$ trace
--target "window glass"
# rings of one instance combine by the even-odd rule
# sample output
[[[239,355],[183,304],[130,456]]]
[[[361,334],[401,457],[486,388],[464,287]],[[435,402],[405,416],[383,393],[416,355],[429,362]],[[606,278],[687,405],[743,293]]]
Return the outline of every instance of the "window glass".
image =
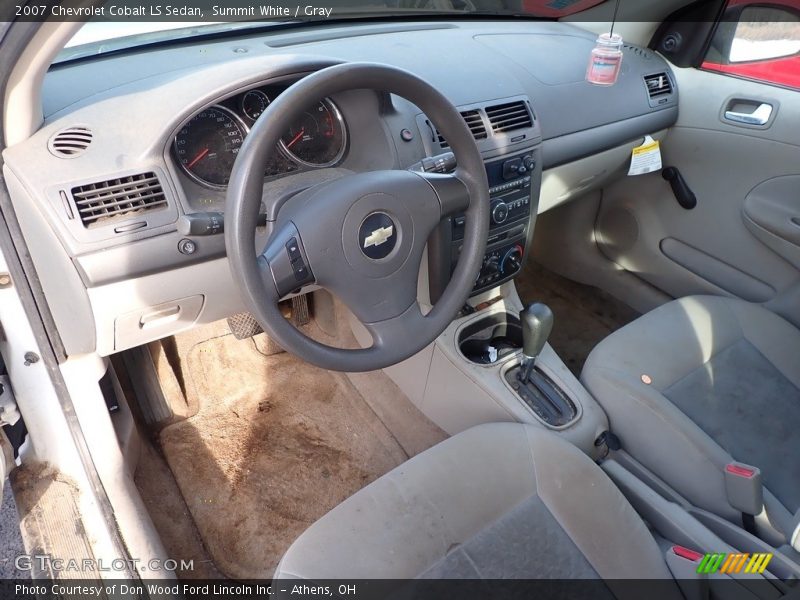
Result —
[[[768,4],[743,0],[731,0],[718,27],[701,68],[726,74],[792,88],[800,89],[800,13],[794,0],[775,0]]]
[[[800,17],[788,11],[779,8],[758,6],[749,6],[743,11],[736,28],[730,50],[729,59],[731,63],[749,62],[790,56],[800,52]]]

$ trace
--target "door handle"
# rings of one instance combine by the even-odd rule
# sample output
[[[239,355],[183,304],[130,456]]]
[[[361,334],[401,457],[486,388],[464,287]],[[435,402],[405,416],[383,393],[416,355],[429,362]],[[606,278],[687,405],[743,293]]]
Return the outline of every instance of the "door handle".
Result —
[[[674,195],[680,206],[687,210],[695,208],[697,204],[697,200],[696,196],[688,185],[678,169],[675,167],[667,167],[662,170],[662,178],[670,183]]]
[[[732,122],[747,125],[764,126],[769,122],[773,111],[773,106],[768,103],[760,103],[752,113],[740,112],[736,110],[726,110],[724,114],[725,119]]]
[[[157,326],[161,326],[167,323],[177,320],[181,312],[181,305],[175,305],[157,311],[144,314],[140,317],[139,326],[142,329],[148,329]]]

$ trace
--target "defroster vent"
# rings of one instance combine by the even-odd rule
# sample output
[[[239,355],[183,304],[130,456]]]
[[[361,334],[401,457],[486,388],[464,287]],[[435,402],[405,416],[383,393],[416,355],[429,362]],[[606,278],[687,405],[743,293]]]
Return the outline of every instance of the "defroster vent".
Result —
[[[168,203],[161,185],[155,173],[148,172],[75,187],[70,190],[82,222],[87,227],[103,224],[107,221],[116,221],[133,215],[168,207]]]

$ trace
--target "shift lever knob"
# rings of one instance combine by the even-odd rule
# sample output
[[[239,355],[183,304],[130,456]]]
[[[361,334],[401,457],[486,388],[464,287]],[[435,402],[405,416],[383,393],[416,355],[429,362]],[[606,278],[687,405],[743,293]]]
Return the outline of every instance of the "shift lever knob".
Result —
[[[520,320],[522,325],[523,341],[523,350],[524,360],[529,361],[533,361],[538,357],[545,345],[549,337],[552,330],[554,320],[554,316],[550,308],[546,305],[542,303],[532,303],[520,312]]]

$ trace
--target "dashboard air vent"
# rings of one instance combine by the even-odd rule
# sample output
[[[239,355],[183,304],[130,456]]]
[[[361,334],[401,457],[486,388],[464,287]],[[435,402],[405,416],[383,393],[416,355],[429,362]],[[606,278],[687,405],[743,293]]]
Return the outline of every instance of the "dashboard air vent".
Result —
[[[517,101],[509,103],[487,107],[486,112],[492,127],[493,133],[501,133],[532,127],[532,118],[524,101]]]
[[[92,132],[88,127],[80,126],[76,126],[61,130],[52,136],[48,142],[48,148],[52,154],[60,158],[75,158],[84,153],[91,143],[93,138]]]
[[[477,140],[487,138],[487,131],[480,113],[478,110],[471,110],[460,112],[473,136]],[[438,142],[442,148],[446,148],[450,146],[437,129],[436,131],[436,135]]]
[[[80,186],[72,188],[71,193],[83,224],[87,227],[101,224],[109,220],[115,220],[135,214],[168,207],[168,203],[161,185],[155,173],[149,172]]]
[[[644,77],[649,97],[651,100],[672,93],[672,85],[667,73],[660,73],[656,74],[650,75]]]

